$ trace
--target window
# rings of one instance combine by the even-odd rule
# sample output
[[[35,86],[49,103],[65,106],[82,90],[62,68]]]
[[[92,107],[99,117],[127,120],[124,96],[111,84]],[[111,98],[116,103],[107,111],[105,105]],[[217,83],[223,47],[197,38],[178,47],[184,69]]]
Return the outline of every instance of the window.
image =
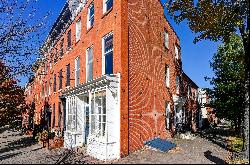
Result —
[[[59,73],[59,89],[62,89],[62,68]]]
[[[62,57],[64,52],[64,46],[63,48],[64,44],[64,39],[62,39],[60,45],[60,57]]]
[[[48,82],[46,80],[45,85],[45,98],[48,94]]]
[[[75,60],[75,86],[79,85],[80,81],[80,59],[78,56]]]
[[[176,93],[179,94],[180,82],[180,77],[178,76],[176,76]]]
[[[166,28],[164,31],[164,46],[167,48],[169,48],[169,36],[167,30],[166,32]]]
[[[69,30],[67,36],[67,49],[70,49],[71,47],[71,30]]]
[[[54,102],[53,107],[53,115],[52,124],[52,128],[56,127],[55,126],[55,107],[56,109],[55,104]]]
[[[48,65],[46,61],[45,63],[45,74],[47,74],[48,70]]]
[[[191,88],[189,84],[188,87],[188,98],[190,98]]]
[[[54,63],[56,63],[58,59],[58,51],[56,47],[54,57]]]
[[[170,129],[170,103],[168,102],[167,101],[165,106],[166,112],[166,129]]]
[[[54,92],[56,92],[56,74],[54,74]]]
[[[76,101],[75,97],[72,97],[68,99],[67,109],[68,111],[67,126],[67,130],[74,131],[76,130]]]
[[[61,125],[62,113],[61,108],[62,110],[62,104],[60,101],[58,104],[58,127],[60,132],[61,130]]]
[[[178,59],[179,57],[179,49],[177,45],[175,45],[175,58]]]
[[[52,86],[52,79],[50,77],[49,86],[49,96],[51,94]]]
[[[49,64],[51,70],[52,67],[53,55],[51,53],[50,55],[50,59]]]
[[[79,19],[76,23],[76,41],[77,43],[80,39],[81,35],[81,19]]]
[[[169,67],[166,63],[165,66],[165,82],[167,87],[169,87],[169,86],[170,82],[169,84],[170,80],[170,74]]]
[[[70,86],[70,65],[69,63],[66,67],[66,86]]]
[[[104,5],[103,9],[105,9],[103,11],[104,13],[108,11],[112,8],[113,4],[113,0],[103,0],[104,4],[103,7]]]
[[[42,91],[40,95],[42,97],[44,97],[45,91],[44,93],[45,89],[43,84],[42,87]]]
[[[104,53],[103,59],[103,63],[102,67],[103,66],[102,70],[104,74],[113,74],[113,35],[114,34],[110,33],[104,37],[103,40],[103,52],[104,50],[103,55]]]
[[[88,29],[93,26],[94,22],[94,3],[92,2],[89,7],[88,9],[87,24],[87,29]]]
[[[86,60],[87,61],[86,66],[86,80],[89,81],[93,79],[93,48],[91,47],[87,49]]]
[[[104,91],[100,91],[98,92],[92,93],[91,98],[91,134],[96,136],[99,137],[104,137],[106,132],[106,92]]]

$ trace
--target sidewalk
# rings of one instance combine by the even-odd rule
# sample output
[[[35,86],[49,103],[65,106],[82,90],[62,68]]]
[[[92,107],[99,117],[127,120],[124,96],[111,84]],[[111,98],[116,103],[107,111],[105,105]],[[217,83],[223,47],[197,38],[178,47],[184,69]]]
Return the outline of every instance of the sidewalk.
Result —
[[[223,164],[229,155],[228,151],[206,139],[197,136],[194,140],[190,140],[174,139],[177,146],[176,148],[166,153],[161,153],[161,152],[152,150],[146,147],[143,149],[136,152],[132,153],[128,156],[119,160],[103,162],[95,159],[85,154],[75,153],[71,154],[62,161],[61,160],[61,164],[67,164],[65,163],[76,164],[95,164],[99,163],[108,164],[112,163],[123,164],[129,163],[136,164],[140,164],[144,163],[149,164],[192,164]],[[34,143],[30,137],[25,135],[21,135],[20,133],[11,131],[5,131],[0,133],[0,164],[54,164],[64,156],[66,152],[64,148],[49,150],[46,148],[42,148],[41,144]]]

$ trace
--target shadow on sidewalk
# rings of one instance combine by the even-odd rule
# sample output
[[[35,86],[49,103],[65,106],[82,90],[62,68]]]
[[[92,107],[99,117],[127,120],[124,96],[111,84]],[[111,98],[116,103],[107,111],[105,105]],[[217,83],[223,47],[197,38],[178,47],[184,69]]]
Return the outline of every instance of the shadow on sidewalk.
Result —
[[[227,129],[219,127],[215,127],[217,128],[209,128],[205,130],[203,130],[198,133],[200,137],[204,138],[225,149],[228,150],[228,138],[232,133],[233,135],[233,132]]]
[[[211,155],[212,152],[208,150],[209,151],[204,152],[204,156],[209,160],[217,164],[225,164],[227,163],[223,160],[215,156]]]
[[[22,138],[13,142],[10,143],[6,146],[8,147],[2,148],[0,150],[0,154],[3,153],[11,151],[17,150],[21,148],[25,148],[33,145],[37,143],[32,137],[25,137],[23,138]]]
[[[22,153],[23,152],[18,152],[16,153],[12,153],[1,156],[0,157],[0,161],[10,158],[11,158]]]

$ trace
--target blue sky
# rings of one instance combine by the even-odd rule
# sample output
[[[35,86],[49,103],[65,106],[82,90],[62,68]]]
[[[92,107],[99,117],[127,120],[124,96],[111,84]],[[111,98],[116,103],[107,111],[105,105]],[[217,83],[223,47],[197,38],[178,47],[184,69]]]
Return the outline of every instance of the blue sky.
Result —
[[[168,16],[165,10],[166,17],[167,16],[168,20],[174,29],[180,39],[181,45],[181,49],[183,69],[186,74],[200,87],[211,87],[208,81],[207,83],[204,79],[205,76],[211,77],[213,74],[212,70],[210,67],[209,60],[211,60],[213,55],[216,51],[219,44],[211,41],[203,40],[195,44],[193,42],[194,37],[196,36],[189,28],[185,22],[178,25]],[[64,4],[65,4],[65,0],[38,0],[39,11],[41,15],[42,14],[49,10],[53,13],[50,17],[49,25],[47,29],[48,34],[53,23],[62,9]],[[21,80],[20,85],[25,85],[27,81],[27,77],[22,77]],[[162,2],[166,2],[166,0],[161,0]],[[45,35],[44,38],[48,35]]]

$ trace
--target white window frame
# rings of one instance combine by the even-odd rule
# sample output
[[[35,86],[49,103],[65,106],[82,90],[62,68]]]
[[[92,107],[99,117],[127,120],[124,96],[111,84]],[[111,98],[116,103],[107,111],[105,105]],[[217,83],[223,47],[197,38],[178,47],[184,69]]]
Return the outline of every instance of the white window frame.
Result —
[[[115,0],[113,0],[113,4],[111,8],[107,10],[107,2],[110,0],[103,0],[103,13],[104,13],[111,9],[112,7],[113,9],[114,1]]]
[[[165,81],[167,87],[171,86],[170,85],[170,69],[169,65],[166,64],[165,66],[167,66],[167,72],[165,76],[166,80]],[[165,69],[166,69],[166,68],[165,67]],[[166,72],[166,71],[165,70],[165,72]]]
[[[92,79],[93,77],[93,45],[91,46],[88,48],[87,47],[86,54],[86,82],[91,80],[88,80],[88,71],[89,73],[88,65],[89,61],[88,60],[88,54],[90,49],[92,49]]]
[[[80,56],[76,57],[75,62],[75,86],[78,86],[80,83],[80,57],[78,57]],[[77,72],[78,70],[79,72],[79,82],[76,81],[78,81]],[[79,59],[79,68],[77,68],[77,62]]]
[[[90,15],[90,10],[92,6],[94,9],[94,2],[93,2],[89,5],[88,9],[87,20],[87,30],[93,26],[92,24],[91,26]],[[96,14],[93,14],[92,18],[93,17],[94,20],[94,15]],[[93,24],[94,24],[94,23],[93,22]]]
[[[78,42],[80,40],[81,36],[81,19],[78,19],[76,23],[76,32],[75,30],[76,36],[76,42]]]
[[[165,28],[164,30],[164,46],[169,49],[169,35],[167,30]]]
[[[106,68],[105,63],[105,54],[106,54],[110,52],[111,51],[108,52],[105,53],[105,39],[111,35],[113,36],[113,49],[111,50],[112,52],[113,50],[113,56],[114,56],[114,38],[113,31],[110,32],[103,37],[102,40],[102,75],[106,74],[105,73],[105,66]]]
[[[178,61],[179,57],[179,49],[177,45],[175,43],[175,57]]]
[[[106,95],[106,90],[98,90],[100,91],[95,91],[91,93],[90,102],[91,107],[90,110],[90,132],[91,136],[98,137],[96,138],[104,139],[106,138],[107,130],[107,116]],[[99,92],[101,96],[102,95],[101,99],[100,97],[101,102],[101,106],[97,106],[96,101],[96,96]],[[106,113],[105,115],[103,112],[103,105],[105,105]],[[99,115],[98,110],[100,108],[101,113]],[[106,121],[103,121],[104,118],[103,117],[105,116]],[[101,118],[101,122],[99,121],[99,117]],[[92,105],[92,100],[93,102],[93,108]],[[94,125],[95,128],[91,127]],[[101,123],[101,128],[99,127],[100,125]],[[105,98],[105,103],[104,100],[104,96]],[[104,123],[104,127],[103,125]]]
[[[168,102],[166,102],[165,109],[166,107],[166,129],[169,130],[170,128],[170,118],[171,120],[170,116],[171,114],[170,103]]]
[[[180,76],[176,76],[176,94],[179,94],[180,90],[179,92],[180,88]],[[178,79],[178,84],[177,81],[177,77]]]
[[[77,106],[76,105],[76,101],[77,101],[75,97],[70,97],[69,99],[68,97],[67,112],[67,124],[66,122],[67,130],[68,130],[72,132],[75,132],[76,130],[77,125],[76,124],[76,119],[77,113],[76,115],[77,109],[76,111]]]

